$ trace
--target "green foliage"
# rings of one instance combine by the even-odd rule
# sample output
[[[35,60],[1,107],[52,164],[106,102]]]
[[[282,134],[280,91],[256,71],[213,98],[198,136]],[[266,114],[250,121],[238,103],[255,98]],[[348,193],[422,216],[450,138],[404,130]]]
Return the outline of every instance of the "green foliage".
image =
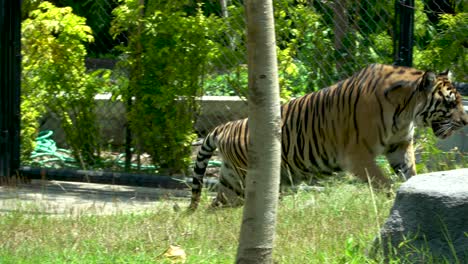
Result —
[[[114,36],[123,32],[130,32],[129,44],[122,48],[127,59],[122,61],[122,66],[130,68],[130,83],[127,91],[121,91],[124,98],[134,97],[134,101],[129,114],[129,120],[132,131],[135,137],[138,152],[147,151],[152,157],[153,163],[163,169],[169,169],[170,173],[179,172],[184,172],[190,162],[190,146],[195,136],[193,132],[194,114],[198,109],[195,98],[202,94],[201,78],[210,66],[208,62],[217,51],[216,47],[210,39],[211,29],[216,28],[217,18],[204,16],[200,9],[194,16],[189,16],[182,12],[178,3],[161,1],[153,1],[143,10],[136,0],[126,0],[113,11],[115,17],[112,27]]]
[[[455,15],[447,14],[442,14],[438,26],[439,30],[433,37],[425,49],[416,49],[414,61],[416,67],[432,69],[442,71],[449,69],[453,72],[455,79],[461,81],[466,81],[468,77],[467,77],[466,73],[468,70],[468,45],[467,41],[468,37],[468,31],[466,30],[468,26],[468,13],[464,12]]]
[[[87,25],[92,29],[95,41],[86,43],[87,49],[90,56],[95,57],[100,57],[105,56],[110,57],[114,57],[116,51],[114,51],[113,46],[117,44],[117,41],[114,41],[110,35],[109,30],[112,17],[111,15],[112,7],[116,5],[117,0],[86,0],[82,1],[66,0],[55,0],[56,4],[62,6],[68,6],[73,8],[75,14],[76,14],[87,19]]]
[[[248,91],[247,64],[246,57],[247,53],[246,46],[245,23],[245,14],[244,7],[234,1],[227,7],[229,15],[227,17],[223,17],[216,19],[217,22],[214,28],[210,29],[211,32],[210,37],[216,47],[217,52],[213,53],[209,63],[213,65],[212,70],[204,77],[203,84],[203,94],[208,95],[237,95],[246,98]]]
[[[36,145],[35,138],[38,132],[39,126],[38,120],[45,111],[45,108],[40,97],[38,97],[38,91],[28,88],[23,81],[22,87],[21,104],[21,139],[21,145],[20,152],[22,162],[27,162],[30,156]]]
[[[39,5],[42,1],[43,0],[23,0],[21,3],[21,13],[22,19],[26,19],[31,11],[36,10]]]
[[[330,42],[330,30],[323,23],[321,15],[316,12],[313,8],[300,4],[296,6],[292,6],[292,1],[286,0],[275,2],[275,26],[277,38],[280,82],[282,89],[290,92],[294,96],[302,95],[308,92],[318,90],[322,84],[320,79],[322,79],[321,73],[326,64],[318,65],[319,61],[315,58],[315,54],[321,53],[326,61],[326,56],[330,55],[327,50]]]
[[[90,57],[110,57],[114,58],[117,54],[113,47],[123,39],[115,40],[112,39],[109,32],[110,24],[112,18],[111,14],[112,8],[116,6],[118,0],[84,0],[80,1],[70,0],[49,0],[47,1],[58,7],[70,7],[73,9],[73,13],[87,19],[87,24],[92,30],[95,41],[84,43],[86,46]],[[44,0],[22,0],[22,18],[24,19],[28,18],[29,13],[37,8]]]
[[[233,96],[237,95],[239,96],[246,97],[247,93],[248,81],[248,76],[247,69],[246,65],[241,65],[227,73],[207,75],[203,87],[204,95],[213,96],[226,96],[224,95]]]
[[[99,88],[105,86],[105,81],[108,77],[107,73],[99,72],[87,73],[84,62],[86,54],[85,43],[93,41],[91,29],[85,23],[85,19],[73,14],[71,8],[58,8],[48,2],[42,2],[37,9],[30,13],[30,18],[23,21],[22,28],[22,53],[23,57],[22,94],[22,127],[23,151],[24,157],[32,151],[34,138],[38,128],[37,119],[46,109],[54,113],[58,118],[66,134],[67,143],[73,151],[74,155],[83,165],[95,163],[99,151],[99,146],[97,138],[98,127],[95,118],[95,110],[94,98]]]
[[[321,16],[310,7],[300,4],[295,6],[291,0],[274,1],[275,9],[275,22],[277,45],[279,82],[281,89],[281,98],[286,101],[292,96],[299,96],[323,87],[328,82],[324,79],[326,66],[316,59],[316,54],[322,52],[322,56],[327,56],[329,50],[331,30],[322,23]],[[232,5],[228,8],[229,16],[221,20],[217,27],[223,29],[214,40],[220,43],[219,53],[224,56],[213,57],[213,62],[217,68],[222,68],[223,72],[215,72],[207,76],[205,83],[206,94],[213,95],[230,95],[234,94],[246,96],[247,90],[246,63],[245,59],[246,51],[244,12],[243,6]],[[227,42],[221,37],[227,35]]]
[[[414,26],[414,32],[415,46],[419,48],[424,49],[434,36],[435,30],[434,25],[431,24],[428,17],[424,11],[424,0],[416,0],[415,3]]]
[[[435,136],[430,128],[426,128],[422,129],[417,129],[415,133],[415,149],[417,157],[421,160],[417,162],[416,167],[418,173],[424,173],[434,171],[442,171],[463,168],[468,165],[468,156],[456,148],[446,151],[442,150],[438,144],[439,142],[438,138]]]
[[[340,263],[353,264],[359,264],[369,262],[368,257],[364,254],[363,253],[365,249],[361,248],[361,245],[355,241],[355,238],[351,236],[351,237],[346,238],[344,255],[341,260]]]
[[[304,1],[283,0],[274,2],[274,9],[278,62],[279,82],[281,89],[281,96],[283,100],[303,95],[309,92],[316,91],[332,84],[341,78],[346,77],[370,62],[392,63],[392,39],[387,26],[391,26],[391,22],[388,18],[392,15],[393,4],[376,1],[372,4],[361,3],[356,6],[349,5],[349,10],[352,14],[353,23],[344,39],[344,49],[339,52],[334,50],[333,11],[330,4],[311,4]],[[205,84],[207,94],[215,94],[219,95],[238,94],[245,95],[244,89],[237,88],[246,84],[246,77],[239,73],[238,64],[244,63],[245,49],[243,7],[234,4],[229,7],[229,17],[223,19],[224,24],[218,25],[226,31],[230,30],[236,49],[229,49],[229,45],[225,45],[228,49],[219,49],[229,59],[219,61],[225,71],[210,74],[207,78]],[[338,60],[342,61],[338,71]]]

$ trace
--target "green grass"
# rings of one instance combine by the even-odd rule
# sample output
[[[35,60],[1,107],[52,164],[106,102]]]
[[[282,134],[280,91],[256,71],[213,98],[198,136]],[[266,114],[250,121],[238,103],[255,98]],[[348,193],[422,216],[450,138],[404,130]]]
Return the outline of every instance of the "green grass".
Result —
[[[211,210],[206,210],[209,202],[206,196],[201,208],[191,215],[173,210],[173,201],[168,201],[150,211],[138,214],[118,214],[103,216],[94,216],[84,215],[59,217],[42,214],[29,214],[20,210],[0,215],[0,263],[167,263],[171,263],[163,255],[170,245],[177,245],[183,248],[187,255],[187,263],[234,263],[242,212],[242,208]],[[279,205],[276,240],[274,259],[278,263],[374,263],[367,259],[365,253],[388,214],[393,200],[382,193],[376,193],[374,197],[365,184],[335,182],[327,185],[325,191],[321,192],[300,193],[283,197]]]

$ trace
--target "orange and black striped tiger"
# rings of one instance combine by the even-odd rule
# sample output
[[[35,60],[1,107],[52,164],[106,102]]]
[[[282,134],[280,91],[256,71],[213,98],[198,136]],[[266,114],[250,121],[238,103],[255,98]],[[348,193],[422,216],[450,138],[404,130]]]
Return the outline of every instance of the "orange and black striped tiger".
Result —
[[[282,106],[282,159],[281,184],[294,184],[304,181],[309,182],[319,174],[331,174],[332,172],[344,170],[352,173],[363,180],[368,180],[368,175],[377,186],[384,187],[390,185],[390,180],[385,177],[375,162],[376,155],[385,155],[394,171],[407,178],[416,174],[413,144],[414,126],[431,127],[437,137],[445,138],[468,123],[468,116],[465,112],[461,101],[461,97],[450,81],[446,72],[438,75],[430,71],[422,71],[407,67],[373,64],[357,72],[352,76],[329,87],[293,100]],[[218,148],[223,160],[223,165],[219,178],[218,193],[212,205],[241,205],[243,200],[245,179],[247,167],[248,126],[247,118],[218,126],[206,137],[198,153],[194,169],[191,208],[195,209],[199,203],[205,170],[214,150]]]

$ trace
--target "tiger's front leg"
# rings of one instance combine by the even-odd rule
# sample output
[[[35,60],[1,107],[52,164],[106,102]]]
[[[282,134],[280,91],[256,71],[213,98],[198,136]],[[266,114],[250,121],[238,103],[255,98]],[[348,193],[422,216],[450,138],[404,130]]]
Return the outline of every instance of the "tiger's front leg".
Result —
[[[405,142],[400,142],[396,144],[392,144],[388,149],[386,155],[388,161],[395,173],[402,177],[406,180],[415,175],[416,175],[415,159],[414,155],[414,151],[412,141],[403,141]]]

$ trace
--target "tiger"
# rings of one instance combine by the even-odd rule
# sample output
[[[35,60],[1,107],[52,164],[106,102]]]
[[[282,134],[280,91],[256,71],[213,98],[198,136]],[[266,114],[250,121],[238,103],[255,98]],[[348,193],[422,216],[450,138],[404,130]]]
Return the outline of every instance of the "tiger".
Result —
[[[376,162],[377,155],[384,155],[395,173],[406,179],[416,175],[415,158],[413,140],[415,127],[431,127],[434,134],[442,140],[468,124],[468,116],[464,109],[461,96],[450,81],[448,72],[437,74],[432,71],[422,71],[410,67],[380,64],[372,64],[356,72],[352,76],[333,85],[297,98],[281,106],[281,186],[289,186],[303,182],[310,182],[319,175],[332,175],[340,171],[349,172],[358,178],[370,182],[378,188],[387,188],[391,186],[391,180],[386,177]],[[211,206],[233,206],[242,205],[248,161],[247,155],[249,138],[248,118],[244,118],[217,126],[205,137],[196,157],[192,185],[191,209],[196,209],[200,201],[204,175],[210,158],[217,148],[223,161],[217,187],[217,194]]]

